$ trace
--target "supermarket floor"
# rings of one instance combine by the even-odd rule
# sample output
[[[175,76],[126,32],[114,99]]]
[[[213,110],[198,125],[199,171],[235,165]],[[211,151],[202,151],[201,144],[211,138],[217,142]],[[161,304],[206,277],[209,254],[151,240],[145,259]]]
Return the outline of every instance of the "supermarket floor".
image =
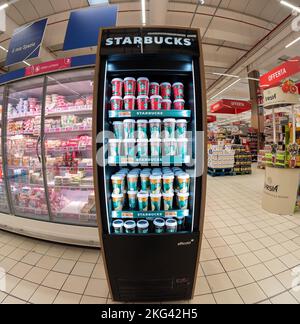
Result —
[[[293,272],[294,267],[300,266],[300,215],[282,217],[268,214],[261,209],[261,194],[263,183],[264,171],[254,169],[254,175],[246,176],[208,179],[208,192],[206,220],[200,270],[198,274],[194,303],[300,303],[300,291],[292,288],[294,283],[300,282],[300,268]],[[100,253],[96,250],[61,245],[30,239],[0,231],[0,266],[6,270],[6,293],[0,291],[0,302],[5,303],[112,303],[109,294]]]

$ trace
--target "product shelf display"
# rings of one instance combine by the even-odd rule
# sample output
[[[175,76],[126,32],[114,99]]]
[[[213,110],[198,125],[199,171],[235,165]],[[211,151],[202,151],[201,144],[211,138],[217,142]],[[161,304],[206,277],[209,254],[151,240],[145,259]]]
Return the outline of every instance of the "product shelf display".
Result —
[[[95,88],[98,103],[94,105],[94,119],[96,123],[94,140],[98,134],[97,149],[97,166],[95,170],[97,212],[112,292],[114,300],[155,300],[163,298],[178,299],[181,295],[184,299],[191,294],[195,275],[196,259],[200,237],[203,212],[204,184],[207,178],[203,173],[206,153],[200,139],[204,138],[206,120],[205,109],[206,102],[202,93],[202,76],[200,72],[198,34],[193,30],[184,30],[140,28],[127,28],[123,30],[103,30],[100,48],[100,61],[97,72]],[[152,39],[153,32],[162,41],[167,33],[171,38],[186,34],[187,48],[172,48],[163,44],[158,44],[140,46],[134,45],[123,48],[105,46],[107,39],[112,40],[123,35],[142,38],[148,34]],[[153,291],[149,290],[154,280],[161,280],[163,272],[170,284],[164,289],[164,284],[154,287]],[[188,252],[194,254],[187,260],[187,254],[179,247],[187,244],[191,245]],[[121,256],[126,261],[121,274],[118,260]],[[176,282],[176,277],[184,279],[185,283],[180,288]],[[167,256],[168,261],[161,261]]]
[[[50,216],[53,221],[62,223],[82,225],[86,224],[95,225],[96,219],[95,203],[93,179],[92,146],[92,139],[91,135],[92,127],[93,83],[93,73],[90,69],[80,73],[68,72],[52,75],[47,79],[47,91],[45,101],[45,158],[47,174],[47,181],[50,206]]]

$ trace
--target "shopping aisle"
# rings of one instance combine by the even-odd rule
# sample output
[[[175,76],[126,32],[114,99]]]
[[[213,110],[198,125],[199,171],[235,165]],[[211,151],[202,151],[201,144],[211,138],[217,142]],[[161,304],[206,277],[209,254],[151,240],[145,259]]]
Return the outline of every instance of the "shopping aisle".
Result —
[[[215,178],[208,177],[208,192],[206,220],[200,270],[196,288],[196,296],[192,303],[300,303],[300,293],[290,289],[297,276],[292,276],[292,269],[300,265],[300,215],[283,217],[268,214],[261,210],[261,195],[263,184],[264,171],[254,169],[254,174],[250,176]],[[111,303],[105,278],[104,269],[101,257],[97,250],[80,248],[54,244],[26,238],[0,231],[0,266],[7,271],[7,294],[0,292],[0,303]]]

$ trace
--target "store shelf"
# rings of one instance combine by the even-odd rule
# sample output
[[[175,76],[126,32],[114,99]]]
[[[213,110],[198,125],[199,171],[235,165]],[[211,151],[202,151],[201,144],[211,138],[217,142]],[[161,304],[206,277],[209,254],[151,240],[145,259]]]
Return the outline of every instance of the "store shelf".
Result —
[[[187,164],[191,162],[191,157],[189,156],[181,157],[183,156],[167,156],[165,157],[155,157],[141,158],[133,157],[135,158],[125,157],[109,157],[108,160],[108,164],[111,165],[118,165],[137,164],[147,164],[145,163],[154,164]]]
[[[44,185],[42,184],[32,184],[24,182],[10,182],[10,185],[15,187],[19,187],[21,186],[22,188],[29,187],[35,189],[44,189]]]
[[[24,136],[40,136],[40,130],[37,130],[33,132],[26,132],[22,131],[10,132],[6,135],[9,137],[16,136],[21,136],[19,135]]]
[[[75,185],[63,186],[59,186],[52,183],[48,183],[48,187],[50,188],[54,188],[63,190],[76,191],[80,190],[81,191],[94,191],[94,186]]]
[[[80,146],[82,147],[78,146],[80,147],[69,147],[59,148],[47,149],[46,147],[46,151],[48,154],[53,153],[51,154],[58,153],[68,153],[80,151],[90,151],[92,150],[92,146],[85,146],[87,147]]]
[[[48,212],[45,210],[39,208],[23,207],[18,206],[14,206],[14,208],[17,213],[21,213],[33,215],[42,216],[48,217]]]
[[[151,211],[147,212],[131,211],[112,211],[112,218],[134,218],[139,219],[137,218],[150,219],[158,218],[179,217],[183,217],[181,216],[188,217],[190,213],[190,211],[188,210],[175,210],[171,211],[157,211],[153,212]]]
[[[45,134],[52,134],[56,135],[73,133],[92,132],[92,131],[91,127],[79,126],[81,127],[71,127],[61,128],[45,129]]]
[[[191,116],[191,111],[189,110],[176,110],[162,111],[164,110],[157,111],[147,110],[143,111],[135,110],[133,111],[109,111],[109,118],[113,119],[134,118],[190,118]]]
[[[57,109],[46,112],[46,118],[49,117],[59,117],[62,115],[66,115],[73,114],[77,115],[86,114],[92,114],[92,106],[76,106],[74,107],[68,107],[68,109]]]
[[[41,117],[41,113],[37,114],[30,114],[26,113],[24,114],[20,114],[16,116],[8,116],[8,121],[15,121],[27,119],[38,117]]]

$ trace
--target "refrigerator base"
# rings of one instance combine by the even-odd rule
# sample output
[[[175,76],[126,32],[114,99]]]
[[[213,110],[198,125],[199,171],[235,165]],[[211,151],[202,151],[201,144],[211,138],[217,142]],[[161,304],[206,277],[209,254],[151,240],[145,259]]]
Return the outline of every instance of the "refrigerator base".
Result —
[[[135,236],[114,236],[103,235],[103,243],[108,275],[110,281],[112,297],[115,301],[130,302],[152,302],[165,301],[188,300],[193,298],[193,290],[196,274],[196,267],[199,245],[200,233],[193,233],[191,234],[178,234],[171,235],[167,234],[157,235]]]

